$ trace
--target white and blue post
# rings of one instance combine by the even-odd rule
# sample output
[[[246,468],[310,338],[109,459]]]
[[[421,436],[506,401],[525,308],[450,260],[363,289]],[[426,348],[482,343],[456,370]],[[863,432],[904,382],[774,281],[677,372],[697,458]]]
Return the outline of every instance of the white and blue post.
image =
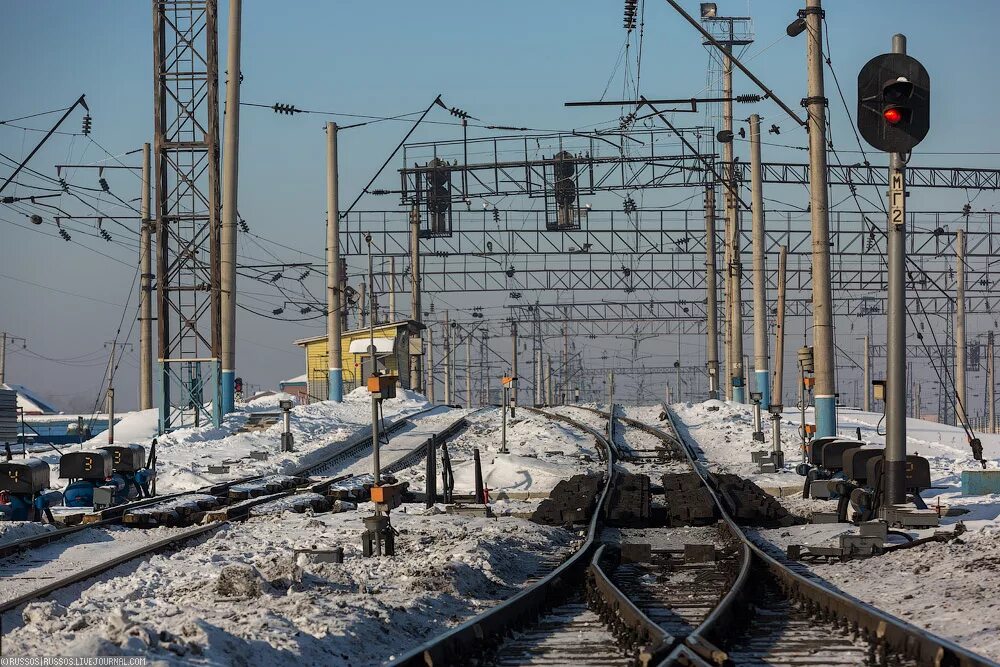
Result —
[[[341,326],[341,300],[342,290],[340,270],[339,235],[339,187],[337,141],[337,124],[329,121],[326,126],[327,140],[327,306],[328,399],[337,402],[343,401],[343,384]]]
[[[221,375],[214,376],[221,384],[221,414],[215,414],[214,419],[218,422],[223,415],[233,412],[235,408],[235,347],[236,311],[237,213],[239,134],[241,18],[241,0],[231,0],[229,6],[227,69],[229,73],[226,84],[226,111],[224,121],[222,167],[222,202],[220,234]]]

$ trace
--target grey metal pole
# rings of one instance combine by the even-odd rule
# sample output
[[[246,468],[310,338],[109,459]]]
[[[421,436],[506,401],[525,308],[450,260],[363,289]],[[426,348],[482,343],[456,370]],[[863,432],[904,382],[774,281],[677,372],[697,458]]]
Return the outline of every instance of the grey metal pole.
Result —
[[[868,335],[864,335],[864,342],[863,377],[863,410],[866,412],[871,412],[871,361],[870,338]]]
[[[444,373],[444,383],[443,387],[444,399],[444,404],[452,404],[451,391],[451,366],[452,362],[451,353],[451,341],[448,311],[445,309],[443,324],[443,351]]]
[[[955,323],[955,367],[954,371],[956,395],[956,423],[960,425],[968,422],[966,370],[967,359],[966,316],[966,284],[965,257],[966,247],[965,230],[959,229],[956,234],[956,300]]]
[[[836,436],[835,359],[834,351],[830,253],[826,141],[826,104],[823,71],[822,16],[821,0],[806,0],[808,91],[804,103],[808,112],[808,130],[810,165],[810,201],[812,241],[813,303],[813,338],[815,373],[814,395],[816,422],[816,437]]]
[[[471,408],[473,403],[472,394],[473,396],[472,373],[472,332],[470,331],[466,338],[465,354],[466,356],[465,363],[466,385],[466,403],[464,407]]]
[[[508,453],[507,444],[507,408],[508,388],[503,385],[502,392],[502,396],[503,398],[501,406],[502,430],[501,446],[500,453]]]
[[[777,284],[777,293],[775,339],[775,354],[772,390],[773,403],[783,404],[783,379],[786,308],[786,279],[787,257],[788,250],[787,246],[781,246],[779,253]]]
[[[427,338],[426,362],[427,366],[426,390],[428,399],[431,404],[435,404],[435,388],[436,382],[434,366],[433,330],[429,324],[425,331]]]
[[[987,390],[986,394],[987,406],[988,433],[997,433],[996,408],[995,377],[994,331],[989,331],[987,339]]]
[[[563,329],[563,348],[562,367],[560,389],[559,404],[566,404],[567,399],[569,372],[569,346],[568,325],[564,324]]]
[[[552,359],[551,355],[546,355],[545,359],[544,372],[545,402],[547,406],[553,406],[552,366]]]
[[[715,189],[714,184],[708,184],[705,189],[706,271],[707,321],[706,364],[708,373],[709,393],[709,399],[719,399],[719,389],[718,308],[717,270],[715,214]]]
[[[339,240],[340,226],[339,201],[339,173],[337,140],[338,136],[338,125],[329,121],[326,125],[327,145],[327,223],[326,227],[327,305],[328,399],[337,402],[343,401],[342,307],[341,297],[343,290],[341,271]]]
[[[750,119],[751,178],[752,192],[752,227],[754,318],[754,365],[756,390],[761,393],[760,410],[768,411],[771,400],[768,353],[765,237],[765,225],[762,180],[760,121],[759,115],[753,114]]]
[[[152,328],[152,223],[150,216],[150,163],[151,147],[149,143],[144,143],[143,147],[140,207],[140,299],[140,398],[139,405],[141,410],[153,409],[152,378],[153,373]]]
[[[362,329],[367,327],[367,322],[366,318],[370,315],[368,312],[368,306],[366,283],[362,281],[358,289],[358,324],[357,328]]]
[[[534,383],[535,387],[534,392],[534,404],[539,405],[543,403],[542,382],[542,353],[540,349],[535,350],[534,359]]]
[[[0,385],[4,385],[5,381],[6,350],[8,335],[5,331],[0,333]]]
[[[738,236],[735,217],[736,203],[733,199],[733,145],[731,140],[723,144],[724,178],[726,182],[723,192],[725,220],[725,254],[724,263],[725,333],[724,337],[725,359],[724,384],[726,400],[736,400],[734,379],[743,376],[734,368],[738,358],[742,365],[742,351],[737,354],[735,350],[735,337],[742,337],[742,332],[737,332],[734,320],[735,287],[733,278],[735,257],[734,249],[739,240],[734,241],[734,235]],[[731,46],[727,45],[723,58],[723,95],[728,101],[732,96],[732,60],[730,54]],[[723,102],[723,131],[732,132],[733,118],[732,101]]]
[[[220,233],[221,327],[221,357],[222,413],[227,414],[235,410],[236,285],[238,196],[238,172],[239,150],[241,18],[242,0],[229,0],[227,63],[226,100],[224,121],[222,168],[222,204]]]
[[[374,376],[378,374],[376,358],[377,349],[374,340],[374,311],[376,302],[373,278],[372,238],[370,234],[365,237],[367,244],[368,274],[368,282],[370,286],[368,307],[369,313],[369,344],[368,349],[371,366],[371,371],[370,375]],[[373,483],[377,487],[380,483],[380,451],[378,410],[379,399],[373,395],[371,399],[372,417],[372,447]]]
[[[411,290],[411,319],[417,322],[422,322],[420,280],[420,258],[419,248],[420,238],[419,234],[420,228],[420,212],[419,205],[415,203],[411,206],[410,217],[410,268]],[[423,359],[422,355],[413,355],[412,360],[412,374],[416,379],[416,383],[413,388],[417,391],[425,391],[422,380]]]
[[[922,414],[921,391],[921,387],[920,383],[916,383],[914,389],[914,417],[918,419],[922,419]]]
[[[386,322],[391,322],[396,321],[397,316],[396,305],[396,275],[395,256],[389,256],[389,282],[388,305],[388,314]]]
[[[903,503],[905,499],[906,426],[905,415],[906,328],[905,283],[905,218],[906,214],[905,163],[901,155],[893,152],[890,156],[889,185],[888,256],[887,339],[886,438],[884,502],[888,505]],[[905,36],[897,34],[892,39],[893,53],[906,53]]]
[[[107,392],[108,429],[107,427],[108,439],[108,444],[114,444],[114,426],[115,414],[114,391],[114,387],[109,385]]]

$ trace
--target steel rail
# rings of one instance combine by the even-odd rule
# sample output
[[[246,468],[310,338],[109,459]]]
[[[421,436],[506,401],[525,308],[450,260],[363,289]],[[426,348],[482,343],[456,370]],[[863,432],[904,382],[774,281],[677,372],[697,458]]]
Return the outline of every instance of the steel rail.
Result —
[[[42,587],[17,596],[0,604],[0,613],[6,612],[39,597],[101,573],[143,555],[202,535],[221,526],[221,523],[216,522],[186,529],[178,533],[128,551],[113,558],[72,573],[49,583]]]
[[[598,529],[613,487],[615,454],[611,444],[599,431],[563,415],[528,407],[521,407],[525,411],[566,423],[593,436],[598,442],[598,450],[606,464],[604,484],[587,529],[586,537],[579,549],[551,572],[536,582],[520,591],[510,598],[416,647],[390,663],[393,667],[426,667],[430,665],[469,664],[465,657],[478,653],[490,640],[497,640],[514,627],[532,620],[561,597],[568,582],[582,580],[591,564],[591,557],[598,545]]]
[[[592,586],[599,595],[599,599],[609,614],[615,615],[626,629],[631,645],[641,646],[639,660],[643,665],[655,664],[663,659],[676,644],[678,640],[653,621],[618,588],[600,565],[606,547],[603,543],[597,549],[588,568],[588,585]]]
[[[199,536],[217,528],[230,520],[227,518],[188,528],[179,533],[136,548],[56,580],[40,588],[32,590],[0,604],[0,614],[20,605],[64,587],[91,577],[138,557],[165,547]],[[85,529],[117,523],[126,512],[122,511],[111,517],[104,518],[97,521],[22,539],[0,547],[0,555],[7,555],[53,542]],[[264,478],[266,475],[255,475],[202,488],[196,491],[186,491],[134,501],[111,509],[125,508],[125,510],[152,505],[170,498],[199,493],[213,494],[222,492],[233,486]],[[355,452],[359,445],[370,444],[371,436],[366,433],[362,433],[347,441],[333,453],[322,460],[298,467],[291,475],[301,475],[308,471],[341,459],[348,453]],[[416,449],[421,449],[431,442],[437,443],[455,436],[467,423],[463,417]],[[388,426],[384,432],[391,433],[402,429],[412,418],[434,410],[441,406],[433,406],[400,418]],[[285,490],[251,499],[245,509],[249,510],[249,504],[257,504],[291,495],[296,490]]]
[[[727,621],[738,611],[737,604],[744,592],[747,580],[743,572],[748,572],[752,559],[764,565],[790,597],[800,600],[824,613],[838,618],[861,629],[868,640],[883,645],[902,656],[927,665],[947,665],[959,667],[996,667],[1000,665],[953,642],[910,624],[845,593],[833,589],[795,571],[765,552],[749,538],[730,516],[711,483],[707,469],[694,452],[694,442],[677,427],[677,417],[668,406],[663,406],[672,435],[633,419],[623,418],[624,422],[651,434],[670,439],[681,446],[682,451],[713,497],[726,524],[734,531],[750,555],[730,592],[711,615],[705,619],[661,665],[687,664],[685,655],[692,651],[708,663],[722,664],[728,656],[709,639],[722,636],[729,629]]]
[[[247,483],[266,477],[272,473],[263,473],[205,486],[195,490],[182,491],[135,500],[87,515],[96,519],[73,526],[43,533],[0,544],[0,559],[62,539],[88,528],[98,528],[119,523],[124,515],[131,510],[151,506],[170,499],[196,494],[219,495],[225,493],[233,486]],[[371,444],[371,434],[362,428],[359,433],[349,438],[336,449],[320,460],[298,466],[288,473],[291,476],[304,476],[310,471],[335,462],[358,452]],[[385,429],[384,433],[394,433],[408,424],[413,417],[418,417],[436,409],[441,406],[431,406],[393,421]]]

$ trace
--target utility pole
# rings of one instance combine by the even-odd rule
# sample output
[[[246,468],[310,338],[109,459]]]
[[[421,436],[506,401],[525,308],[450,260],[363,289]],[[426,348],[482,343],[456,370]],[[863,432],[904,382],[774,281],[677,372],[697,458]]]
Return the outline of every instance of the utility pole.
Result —
[[[706,268],[707,316],[706,364],[708,373],[709,391],[709,399],[719,399],[719,389],[718,308],[716,250],[715,207],[715,189],[714,184],[708,184],[705,189]]]
[[[422,322],[420,282],[420,258],[419,254],[420,230],[420,211],[419,206],[416,202],[411,206],[410,217],[410,268],[411,290],[411,319],[419,323]],[[416,391],[424,391],[421,380],[422,374],[422,355],[413,355],[412,360],[412,376],[416,378],[416,384],[412,387]]]
[[[5,384],[6,349],[7,350],[8,343],[14,343],[18,341],[22,342],[22,348],[26,347],[26,340],[21,337],[16,337],[5,331],[0,332],[0,385]]]
[[[395,256],[389,256],[389,282],[388,305],[388,313],[387,322],[391,322],[395,321],[397,317],[395,300],[396,290],[396,275]]]
[[[986,393],[987,407],[988,433],[997,433],[995,381],[994,331],[989,331],[987,337],[987,389]]]
[[[545,355],[544,376],[545,400],[546,405],[551,406],[553,405],[552,367],[552,359],[551,355]]]
[[[823,72],[822,15],[821,0],[807,0],[804,12],[807,30],[808,92],[803,102],[808,112],[807,130],[809,143],[810,201],[812,241],[813,301],[813,338],[815,373],[815,393],[816,437],[836,436],[836,411],[835,360],[833,334],[833,312],[829,234],[828,190],[827,176],[826,107]]]
[[[226,96],[224,120],[222,174],[222,203],[220,237],[221,294],[221,352],[222,412],[227,415],[235,410],[236,286],[239,140],[240,88],[241,13],[242,0],[229,0]]]
[[[466,397],[465,408],[471,408],[473,402],[472,398],[473,394],[472,373],[472,332],[467,332],[465,349]]]
[[[366,317],[369,316],[368,311],[366,293],[366,284],[363,280],[358,287],[358,300],[357,304],[358,310],[358,327],[356,328],[362,329],[367,327],[366,321]]]
[[[426,363],[427,367],[427,379],[426,383],[427,397],[432,406],[435,402],[435,388],[436,380],[434,372],[434,358],[433,335],[433,330],[429,324],[426,330],[427,338],[427,348],[426,353],[427,359]]]
[[[955,326],[955,367],[954,371],[956,395],[956,425],[968,424],[967,402],[966,371],[967,362],[966,315],[965,295],[966,291],[965,252],[966,248],[965,233],[964,229],[959,229],[956,234],[956,303]]]
[[[567,404],[569,380],[569,371],[570,367],[569,360],[569,346],[568,325],[564,323],[563,330],[563,351],[560,393],[560,397],[559,404]]]
[[[151,239],[153,222],[150,218],[151,147],[149,143],[143,143],[142,171],[140,201],[140,314],[140,365],[139,404],[140,410],[147,410],[154,407],[153,401],[152,368],[153,359],[152,342],[152,246]]]
[[[518,367],[518,341],[517,322],[512,320],[511,325],[512,361],[512,371],[511,375],[512,379],[510,390],[510,401],[512,416],[517,405],[517,389],[519,381],[518,378],[519,374]]]
[[[745,399],[743,383],[742,297],[740,254],[739,205],[735,197],[734,158],[733,143],[731,139],[722,144],[726,184],[724,197],[726,218],[726,278],[727,290],[726,317],[728,337],[727,372],[727,397],[736,402],[743,403]],[[723,130],[732,138],[733,122],[732,93],[732,71],[731,44],[726,44],[723,59],[723,97],[727,99],[723,104]]]
[[[905,412],[906,315],[905,292],[905,235],[906,193],[905,162],[899,152],[890,152],[888,240],[887,352],[886,421],[885,492],[884,502],[888,505],[903,503],[905,499],[906,433]],[[906,54],[906,37],[897,33],[892,39],[892,53]]]
[[[452,362],[451,353],[451,339],[448,315],[448,311],[444,310],[443,335],[444,385],[444,404],[452,404],[451,395],[451,366]]]
[[[787,246],[781,246],[779,253],[777,284],[777,293],[775,339],[775,358],[772,390],[773,402],[777,404],[783,404],[783,371],[785,332],[786,304],[786,288]]]
[[[116,340],[104,343],[106,348],[110,346],[111,352],[109,359],[106,376],[107,387],[106,394],[106,411],[108,414],[108,425],[107,432],[109,445],[114,444],[114,424],[115,414],[114,391],[114,383],[116,367],[117,350],[120,348],[132,348],[131,343],[120,343]]]
[[[754,113],[750,118],[750,139],[751,161],[753,274],[754,304],[754,365],[756,390],[761,393],[760,406],[761,411],[768,411],[771,401],[769,374],[767,327],[765,232],[764,207],[762,189],[763,178],[761,161],[760,116]]]
[[[914,418],[918,419],[922,419],[921,387],[920,383],[915,383],[914,392]]]
[[[540,349],[536,349],[534,355],[534,405],[540,405],[543,403],[542,382],[542,353]]]
[[[337,146],[338,128],[337,123],[330,122],[326,123],[327,146],[327,237],[326,241],[327,297],[328,399],[337,402],[343,402],[343,386],[342,321],[341,316],[343,287],[341,283],[339,236],[340,231],[338,150]]]
[[[864,342],[863,377],[863,410],[866,412],[871,412],[871,361],[870,338],[868,335],[864,335]]]

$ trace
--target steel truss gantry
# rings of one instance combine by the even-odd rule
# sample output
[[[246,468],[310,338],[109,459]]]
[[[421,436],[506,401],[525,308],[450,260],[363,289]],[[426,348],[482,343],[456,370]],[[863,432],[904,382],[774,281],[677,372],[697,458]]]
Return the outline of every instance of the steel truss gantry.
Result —
[[[219,234],[219,133],[217,23],[217,0],[153,0],[154,142],[156,197],[156,285],[157,294],[159,427],[161,432],[211,421],[218,426],[221,416],[220,356],[221,352]]]

